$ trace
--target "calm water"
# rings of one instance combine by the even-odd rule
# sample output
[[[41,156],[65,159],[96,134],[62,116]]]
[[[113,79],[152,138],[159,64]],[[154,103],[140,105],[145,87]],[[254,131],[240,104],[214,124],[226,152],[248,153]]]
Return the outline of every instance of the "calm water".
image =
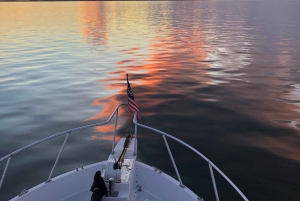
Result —
[[[300,197],[300,53],[300,0],[265,0],[259,1],[239,0],[202,1],[194,2],[68,2],[0,3],[0,138],[0,157],[46,136],[68,129],[105,120],[119,103],[127,101],[126,92],[125,74],[129,72],[132,86],[141,112],[140,122],[155,127],[171,134],[190,144],[209,158],[235,183],[250,200],[298,201]],[[30,149],[13,157],[0,196],[0,200],[6,200],[47,179],[64,136]],[[69,139],[55,173],[57,175],[79,166],[106,159],[110,152],[113,124],[72,134]],[[176,161],[184,183],[207,201],[214,200],[213,189],[207,164],[187,149],[169,140]],[[175,176],[162,139],[158,134],[139,129],[139,160],[159,168],[171,175]],[[241,200],[238,195],[220,176],[216,175],[221,200]],[[120,138],[128,127],[132,127],[132,114],[124,107],[119,119]],[[0,162],[1,175],[6,162]]]

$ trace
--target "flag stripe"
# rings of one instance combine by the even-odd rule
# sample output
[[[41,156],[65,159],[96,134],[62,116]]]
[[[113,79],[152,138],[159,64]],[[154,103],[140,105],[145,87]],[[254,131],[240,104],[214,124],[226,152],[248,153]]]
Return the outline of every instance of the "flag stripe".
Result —
[[[129,106],[136,111],[138,111],[138,108],[135,102],[134,103],[131,99],[127,99],[129,100]]]
[[[129,109],[133,111],[139,112],[139,111],[133,104],[132,106],[129,102]]]
[[[130,98],[127,99],[130,101],[131,105],[132,104],[137,106],[135,101]]]
[[[137,118],[139,121],[139,110],[136,102],[135,102],[133,93],[131,88],[130,85],[129,81],[127,79],[127,90],[128,100],[129,106],[129,110],[133,111],[137,113]]]
[[[129,108],[130,106],[130,110],[134,111],[139,112],[138,109],[137,110],[134,106],[130,105]]]

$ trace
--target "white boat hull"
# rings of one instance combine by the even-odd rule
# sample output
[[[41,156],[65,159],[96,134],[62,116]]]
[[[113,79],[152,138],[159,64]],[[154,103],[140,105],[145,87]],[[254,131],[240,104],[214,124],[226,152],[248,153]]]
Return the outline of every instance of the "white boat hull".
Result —
[[[140,162],[135,161],[135,156],[133,156],[134,143],[131,143],[125,157],[126,158],[134,159],[134,162],[130,171],[130,173],[123,173],[129,175],[127,182],[115,183],[115,190],[119,192],[118,197],[103,197],[103,201],[158,201],[188,201],[197,200],[198,196],[186,187],[181,187],[179,182],[156,168],[150,166]],[[99,170],[103,173],[103,169],[106,165],[107,161],[103,161],[91,165],[85,166],[76,170],[71,171],[53,178],[50,182],[40,184],[28,190],[28,192],[20,196],[15,197],[10,201],[68,201],[89,201],[93,192],[89,191],[92,184],[95,172]],[[123,137],[115,148],[115,154],[110,156],[111,159],[121,150],[124,143],[124,139]]]
[[[123,103],[118,105],[107,121],[88,125],[67,130],[50,136],[37,141],[19,149],[1,158],[0,161],[7,160],[0,182],[0,189],[1,189],[11,158],[18,153],[36,145],[66,134],[65,139],[54,164],[47,181],[37,186],[25,191],[11,200],[14,201],[34,201],[38,200],[47,201],[58,201],[62,200],[69,201],[77,200],[79,201],[90,200],[92,194],[89,190],[93,182],[94,175],[96,171],[100,170],[108,186],[108,180],[113,179],[116,183],[111,197],[104,197],[103,200],[134,201],[189,201],[196,200],[203,201],[204,199],[199,197],[189,189],[184,186],[169,146],[167,141],[167,137],[176,141],[188,148],[194,152],[208,163],[210,173],[216,200],[219,201],[219,197],[216,182],[214,176],[214,171],[218,172],[239,194],[245,201],[249,201],[246,197],[228,177],[214,164],[206,157],[196,149],[184,142],[169,134],[154,128],[141,124],[137,122],[137,114],[135,113],[133,121],[135,125],[134,136],[127,134],[126,143],[124,138],[120,139],[116,147],[115,145],[116,131],[118,119],[118,108],[129,103]],[[85,129],[108,124],[112,119],[115,114],[115,127],[112,144],[112,152],[107,161],[97,163],[74,170],[54,178],[52,176],[68,138],[71,133]],[[137,128],[138,126],[155,132],[161,134],[163,138],[175,171],[177,176],[178,181],[169,176],[157,169],[136,161],[137,145]]]

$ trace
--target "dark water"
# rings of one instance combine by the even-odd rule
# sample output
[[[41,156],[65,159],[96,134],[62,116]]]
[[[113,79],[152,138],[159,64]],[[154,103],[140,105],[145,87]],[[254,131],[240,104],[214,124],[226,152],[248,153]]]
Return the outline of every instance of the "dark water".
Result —
[[[233,1],[233,0],[216,1],[118,2],[74,2],[0,3],[0,136],[0,157],[46,136],[71,128],[106,120],[117,105],[127,100],[125,74],[129,73],[133,90],[141,112],[141,123],[160,129],[177,137],[200,151],[212,161],[233,181],[250,200],[298,201],[300,197],[300,106],[300,0]],[[47,179],[59,149],[63,141],[62,137],[27,150],[13,157],[3,187],[0,192],[0,200],[6,200]],[[70,136],[54,176],[79,166],[105,160],[110,152],[113,124],[75,133]],[[206,200],[215,200],[207,164],[192,152],[173,141],[168,140],[184,184]],[[138,160],[159,168],[171,175],[175,176],[161,136],[139,128]],[[242,200],[238,195],[217,173],[216,178],[221,200]],[[128,127],[133,128],[131,113],[125,107],[121,112],[118,137],[122,137]],[[1,175],[6,162],[2,160],[0,167]]]

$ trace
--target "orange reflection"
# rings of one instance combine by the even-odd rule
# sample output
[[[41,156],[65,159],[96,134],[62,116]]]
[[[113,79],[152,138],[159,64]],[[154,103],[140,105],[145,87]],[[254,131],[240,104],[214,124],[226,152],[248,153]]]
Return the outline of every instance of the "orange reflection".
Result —
[[[86,121],[102,119],[102,118],[106,118],[107,119],[112,113],[115,110],[116,106],[120,104],[121,103],[120,99],[119,101],[116,96],[111,96],[113,97],[104,98],[100,98],[93,101],[90,106],[103,106],[103,109],[98,113],[94,116],[90,117],[91,118],[86,119]],[[124,115],[124,109],[126,106],[119,108],[118,115],[120,116]],[[121,102],[128,102],[125,100]]]
[[[95,131],[103,133],[110,132],[114,131],[114,124],[110,124],[106,125],[100,126],[95,127]],[[117,130],[120,128],[119,124],[118,126],[117,124]]]
[[[107,19],[107,15],[109,11],[113,11],[114,9],[111,10],[112,7],[108,7],[106,2],[79,2],[80,10],[80,21],[82,25],[82,30],[81,32],[84,37],[84,42],[94,45],[96,50],[102,50],[100,46],[106,45],[108,40],[107,33],[107,25],[108,27]],[[116,106],[120,104],[120,101],[113,97],[109,98],[99,98],[94,100],[91,104],[91,106],[103,106],[103,109],[96,114],[96,115],[86,119],[86,121],[102,119],[104,118],[107,119],[111,115],[114,110]],[[100,126],[95,128],[95,131],[100,132],[106,132],[113,131],[112,125],[106,125]],[[121,107],[119,110],[119,116],[123,115],[124,110]],[[108,89],[111,86],[107,86]]]
[[[113,141],[113,136],[102,136],[94,135],[90,137],[89,140],[100,140]],[[122,137],[116,136],[115,140],[116,140],[117,143],[121,138]]]
[[[184,94],[187,98],[204,100],[198,94],[194,94],[193,87],[178,87],[180,82],[192,82],[197,84],[197,87],[206,87],[214,83],[211,78],[214,71],[208,72],[212,65],[206,61],[209,57],[208,53],[209,48],[203,39],[207,37],[201,30],[200,25],[189,27],[188,24],[182,26],[183,28],[172,26],[172,17],[166,16],[159,26],[159,30],[158,34],[152,35],[149,41],[142,43],[138,46],[133,42],[121,39],[125,34],[136,36],[136,40],[144,39],[136,33],[128,21],[124,21],[129,24],[117,26],[102,21],[101,27],[109,27],[110,32],[109,35],[114,35],[111,40],[121,44],[121,47],[127,47],[118,51],[121,55],[119,60],[115,61],[118,69],[107,73],[114,77],[102,81],[108,83],[105,88],[111,90],[116,90],[118,95],[104,98],[98,98],[91,103],[91,106],[104,106],[103,110],[87,120],[95,120],[108,117],[118,104],[124,101],[127,101],[125,75],[129,72],[132,87],[141,112],[141,120],[146,116],[157,114],[150,109],[157,106],[165,102],[165,96],[161,97],[157,94],[166,94],[170,95],[169,101],[172,101],[172,94],[177,100],[176,95]],[[251,105],[249,108],[242,104],[233,105],[233,110],[250,117],[258,121],[266,121],[270,124],[274,124],[274,111],[279,112],[278,119],[285,119],[298,120],[297,112],[284,112],[287,111],[296,111],[299,106],[292,104],[283,104],[279,101],[269,100],[260,97],[278,97],[278,92],[268,89],[269,85],[257,85],[257,87],[266,87],[266,90],[252,90],[250,95],[247,90],[241,92],[241,88],[232,88],[227,97],[223,94],[223,98],[233,102],[239,100],[244,103]],[[299,148],[290,145],[290,142],[283,142],[271,137],[267,137],[262,140],[269,145],[263,145],[251,140],[248,143],[252,146],[257,146],[279,156],[294,160],[299,160]],[[114,23],[124,22],[119,18],[124,17],[124,13],[120,14],[118,10],[118,5],[114,4],[113,19]],[[95,129],[98,132],[113,132],[113,125],[107,125],[107,127]],[[269,77],[266,83],[276,83],[276,85],[281,85],[275,77]],[[216,122],[229,117],[226,115],[212,116]],[[152,19],[139,19],[139,22],[147,24]],[[286,73],[282,70],[276,69],[279,77]],[[100,25],[99,22],[89,23],[98,29]],[[247,79],[254,83],[258,82],[254,76]],[[107,39],[107,35],[94,35],[95,37]],[[96,31],[84,31],[83,34],[87,35]],[[120,110],[120,115],[125,114],[126,107],[125,110]],[[173,113],[182,111],[177,111],[175,106],[173,106]],[[258,66],[257,74],[266,74],[264,73],[259,73],[260,69]],[[281,58],[282,61],[288,61],[288,58]],[[100,15],[97,16],[107,20],[107,18]],[[123,125],[119,122],[118,129]],[[220,107],[231,107],[226,105]],[[120,28],[125,27],[122,31]]]
[[[256,147],[258,147],[267,150],[273,154],[283,158],[292,160],[300,162],[300,148],[296,145],[298,144],[294,144],[295,140],[297,141],[297,138],[287,137],[289,136],[284,136],[284,138],[280,138],[268,137],[263,136],[256,139],[249,139],[250,144]]]
[[[91,106],[104,106],[104,109],[96,115],[86,120],[94,120],[109,116],[117,104],[120,104],[121,100],[127,101],[125,75],[129,73],[132,87],[135,94],[137,103],[143,107],[150,108],[165,101],[163,98],[157,98],[153,101],[149,101],[149,97],[157,93],[157,88],[167,80],[189,81],[192,80],[201,83],[203,87],[213,82],[207,77],[205,69],[210,67],[205,63],[200,64],[203,70],[196,68],[191,68],[191,66],[199,66],[199,62],[204,61],[208,54],[205,52],[206,46],[203,41],[204,36],[199,26],[191,27],[188,31],[184,28],[179,28],[171,26],[169,20],[173,18],[170,16],[165,18],[160,29],[162,34],[153,35],[147,47],[142,48],[128,44],[128,48],[122,49],[119,52],[126,58],[115,62],[119,70],[108,73],[114,74],[114,78],[103,80],[104,82],[115,83],[106,85],[106,89],[119,91],[120,96],[115,96],[97,99],[92,102]],[[136,35],[135,30],[129,27],[133,27],[129,23],[121,26],[125,28],[122,32],[116,29],[114,25],[107,25],[114,34],[116,38],[111,40],[117,41],[125,35]],[[186,94],[187,90],[193,89],[185,89],[178,87],[170,87],[170,85],[163,86],[159,92],[171,94]],[[118,10],[118,6],[113,3],[115,9],[112,11],[115,23],[118,23],[118,18],[123,17],[127,10]],[[137,21],[140,23],[148,24],[151,19],[136,16],[129,22],[133,23]],[[146,86],[148,90],[142,92],[138,88],[139,86],[143,87]],[[148,16],[146,8],[142,16]],[[171,74],[164,70],[167,69],[173,72]],[[150,112],[144,113],[141,111],[144,115],[150,115]],[[165,15],[171,15],[169,12]],[[122,94],[123,98],[119,98]],[[137,36],[137,39],[142,36]],[[127,23],[127,20],[123,22]],[[127,6],[128,4],[123,4]],[[126,34],[124,32],[126,29]]]
[[[138,102],[142,102],[142,107],[151,108],[164,102],[164,99],[157,98],[153,101],[149,101],[150,96],[158,93],[157,88],[167,80],[187,81],[192,80],[197,82],[201,82],[203,86],[209,85],[211,83],[210,79],[205,76],[207,73],[204,69],[209,67],[206,63],[202,64],[203,70],[196,68],[192,68],[184,65],[194,65],[198,62],[205,60],[207,54],[205,53],[204,42],[200,39],[204,37],[200,30],[190,30],[189,37],[183,37],[177,36],[186,30],[174,29],[170,34],[163,36],[155,36],[152,41],[152,42],[148,48],[149,50],[148,58],[145,60],[143,65],[139,65],[137,60],[135,63],[134,59],[117,62],[118,68],[128,72],[135,72],[130,76],[133,77],[132,82],[141,86],[146,86],[148,90],[146,91],[139,91]],[[164,85],[160,90],[161,93],[176,94],[186,94],[191,89],[176,87],[169,88],[169,85]],[[122,51],[127,54],[131,54],[133,58],[138,57],[139,53],[138,48],[132,49]],[[173,28],[167,25],[164,29],[170,32]],[[125,73],[116,79],[124,79],[124,78]],[[168,73],[165,69],[169,69],[173,73]],[[126,91],[126,85],[124,85],[122,91]],[[149,115],[152,113],[143,113],[143,115]]]
[[[61,35],[68,35],[72,32],[77,32],[78,22],[73,19],[78,19],[78,7],[77,3],[61,2],[36,2],[32,3],[24,2],[7,2],[1,3],[0,10],[0,17],[1,21],[0,32],[0,36],[5,35],[11,36],[9,43],[16,41],[22,45],[27,46],[31,46],[31,43],[35,43],[39,40],[47,44],[48,40],[47,36],[56,37],[58,41],[64,39]],[[37,36],[43,36],[43,38],[33,37],[27,37],[25,41],[20,40],[20,34],[23,37],[31,31],[33,34],[37,34],[34,31],[38,32]],[[7,37],[0,37],[0,41],[4,39],[8,40]],[[20,31],[16,31],[16,26]],[[53,44],[49,44],[50,47]]]
[[[99,46],[104,45],[107,43],[107,23],[106,16],[105,12],[107,11],[106,8],[106,3],[104,2],[99,1],[97,2],[78,2],[80,10],[80,21],[82,25],[82,30],[81,32],[84,37],[84,41],[91,44],[96,45],[96,46],[100,51]]]

